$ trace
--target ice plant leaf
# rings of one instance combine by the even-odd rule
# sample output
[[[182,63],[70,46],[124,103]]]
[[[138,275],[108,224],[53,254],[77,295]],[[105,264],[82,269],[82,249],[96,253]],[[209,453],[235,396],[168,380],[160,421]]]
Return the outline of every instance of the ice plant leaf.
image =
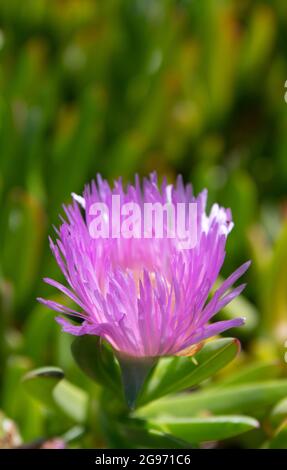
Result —
[[[43,404],[48,407],[55,407],[55,403],[53,395],[53,392],[56,386],[63,380],[64,376],[64,372],[60,368],[56,367],[45,367],[37,369],[28,372],[23,378],[23,384],[28,393]]]
[[[257,361],[253,363],[246,365],[241,366],[233,373],[228,374],[228,375],[220,380],[219,386],[229,386],[259,382],[265,381],[268,379],[274,379],[279,377],[282,371],[281,368],[280,361],[276,360],[271,361]]]
[[[222,338],[208,343],[193,357],[184,357],[162,358],[158,363],[146,385],[139,399],[139,404],[143,405],[162,396],[182,390],[194,386],[207,379],[229,363],[237,354],[240,348],[240,344],[237,339],[229,338]]]
[[[44,367],[28,372],[23,378],[23,385],[28,393],[48,408],[60,410],[76,422],[82,423],[85,419],[87,411],[88,399],[87,394],[74,385],[65,380],[63,371],[59,368],[55,367]]]
[[[243,325],[244,317],[238,317],[223,321],[214,321],[214,317],[244,290],[245,284],[232,288],[249,267],[250,262],[246,262],[228,277],[210,297],[211,290],[218,277],[224,262],[227,238],[233,227],[231,212],[215,203],[207,213],[207,190],[195,196],[190,184],[185,185],[180,175],[175,184],[168,184],[165,178],[160,186],[155,172],[141,182],[137,176],[134,183],[125,187],[120,179],[111,186],[98,175],[97,180],[86,186],[82,195],[73,195],[73,203],[64,208],[66,216],[57,230],[57,240],[50,240],[51,250],[69,286],[49,278],[43,280],[71,299],[76,306],[71,308],[65,304],[39,298],[40,302],[59,313],[56,319],[64,331],[76,336],[89,335],[102,337],[121,355],[143,358],[183,355],[193,350],[207,339],[215,336],[231,328]],[[145,374],[145,367],[140,367],[142,375],[130,383],[130,401],[137,394]],[[137,221],[133,226],[135,233],[129,233],[126,222],[127,204],[138,210],[132,212]],[[125,383],[131,376],[136,377],[135,368],[126,363],[124,369]],[[96,216],[99,202],[104,211],[99,225]],[[160,212],[154,224],[153,212],[155,203]],[[171,210],[167,221],[165,214],[166,204]],[[179,228],[171,234],[171,226],[175,227],[175,221]],[[185,236],[181,230],[188,225]]]
[[[278,402],[273,409],[270,415],[270,420],[271,424],[275,427],[279,426],[279,425],[283,420],[287,420],[287,398],[284,398]]]
[[[86,375],[100,384],[107,387],[118,395],[121,388],[120,370],[113,353],[107,346],[103,340],[100,337],[88,335],[84,335],[76,338],[73,342],[71,348],[73,356],[78,365]]]
[[[88,407],[88,394],[78,387],[64,379],[53,391],[53,396],[57,407],[73,420],[77,423],[84,423],[87,417]]]
[[[200,418],[184,418],[162,417],[149,422],[168,434],[169,433],[178,438],[186,441],[190,443],[198,443],[208,441],[221,440],[235,436],[259,427],[258,421],[248,416],[231,415],[229,416],[216,416]]]
[[[250,336],[258,325],[260,316],[259,317],[259,313],[253,304],[249,301],[242,295],[240,295],[234,299],[232,303],[228,304],[219,314],[220,319],[225,320],[229,320],[233,319],[237,317],[239,312],[244,312],[245,322],[244,329],[242,329],[242,335],[245,337]]]
[[[44,240],[45,228],[45,213],[41,205],[38,200],[29,194],[19,190],[12,191],[7,199],[6,211],[3,215],[4,219],[1,225],[1,246],[1,266],[8,277],[17,288],[15,291],[17,305],[22,302],[22,306],[29,295],[31,287],[35,281],[39,267],[41,253]],[[17,223],[13,226],[9,221],[13,215],[17,214]],[[19,251],[19,246],[23,247]]]
[[[165,449],[182,449],[190,447],[186,442],[161,430],[158,426],[155,426],[148,422],[143,420],[137,420],[133,419],[126,422],[116,424],[118,433],[125,440],[124,444],[126,448],[136,448]]]
[[[22,439],[19,432],[18,428],[15,422],[10,419],[5,415],[4,415],[2,411],[0,409],[0,449],[9,449],[18,446],[22,443]]]
[[[127,404],[130,409],[134,408],[136,404],[137,398],[146,379],[152,368],[156,362],[156,358],[150,357],[138,358],[130,357],[123,355],[119,354],[117,355],[121,370],[122,374],[122,379],[123,387]]]
[[[271,449],[287,449],[287,421],[286,419],[281,425],[276,432],[275,435],[270,442],[269,447]]]
[[[136,412],[136,416],[148,417],[168,414],[177,417],[191,417],[203,411],[216,414],[235,413],[247,413],[253,415],[270,407],[287,395],[287,379],[277,380],[220,388],[209,389],[179,396],[166,397],[155,402],[147,405]]]

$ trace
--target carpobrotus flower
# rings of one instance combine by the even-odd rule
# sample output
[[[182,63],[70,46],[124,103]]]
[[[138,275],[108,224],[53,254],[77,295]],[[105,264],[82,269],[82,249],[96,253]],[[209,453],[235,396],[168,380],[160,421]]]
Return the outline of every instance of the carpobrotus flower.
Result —
[[[183,186],[182,177],[178,177],[176,185],[167,185],[165,180],[159,189],[156,174],[152,174],[149,179],[144,179],[141,187],[139,179],[125,189],[120,181],[116,181],[113,188],[98,175],[97,181],[86,187],[82,196],[74,196],[73,204],[65,208],[66,218],[57,232],[58,238],[56,243],[50,240],[51,249],[70,287],[70,289],[52,279],[44,279],[47,283],[57,288],[79,306],[77,311],[50,300],[38,299],[52,309],[63,314],[56,319],[65,331],[74,335],[98,335],[108,341],[116,352],[133,357],[155,357],[167,355],[191,355],[201,342],[230,328],[240,326],[245,321],[241,318],[210,323],[214,316],[243,290],[244,284],[232,290],[230,288],[250,265],[248,261],[223,282],[208,302],[208,297],[224,262],[226,239],[233,226],[230,211],[213,204],[210,214],[206,214],[207,190],[194,197],[191,185]],[[144,203],[167,203],[174,207],[179,203],[196,203],[197,210],[196,223],[196,245],[183,250],[178,236],[161,238],[154,236],[154,230],[150,238],[137,237],[93,238],[90,228],[93,221],[93,204],[101,202],[111,209],[112,197],[120,196],[120,204],[137,203],[143,215]],[[108,224],[108,217],[103,217],[102,224]],[[122,222],[125,217],[121,213],[118,220]]]

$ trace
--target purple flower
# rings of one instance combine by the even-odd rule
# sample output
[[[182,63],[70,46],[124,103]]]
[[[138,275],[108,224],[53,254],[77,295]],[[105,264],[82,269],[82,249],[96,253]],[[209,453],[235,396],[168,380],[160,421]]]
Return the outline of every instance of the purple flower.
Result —
[[[67,281],[69,288],[52,279],[43,279],[70,298],[79,308],[74,310],[51,300],[37,299],[52,309],[65,315],[56,318],[63,330],[74,335],[98,335],[108,341],[116,351],[134,357],[154,357],[168,355],[191,355],[202,341],[226,330],[244,324],[244,318],[209,323],[215,315],[244,289],[244,284],[230,290],[232,286],[251,264],[246,262],[222,283],[209,301],[208,297],[224,262],[226,239],[233,226],[231,219],[231,212],[214,204],[209,214],[206,214],[207,190],[194,197],[191,185],[183,186],[182,177],[178,177],[176,185],[168,185],[165,180],[159,188],[156,173],[143,180],[142,189],[137,176],[134,184],[124,188],[120,180],[116,181],[113,188],[99,176],[96,183],[86,186],[82,197],[74,195],[74,203],[64,208],[67,218],[57,231],[58,238],[55,244],[51,239],[50,245],[55,258]],[[197,203],[197,243],[193,248],[182,249],[178,238],[156,238],[153,231],[152,238],[93,238],[89,229],[93,220],[91,209],[94,203],[103,202],[110,209],[114,195],[120,196],[121,205],[132,202],[138,204],[143,214],[143,203],[169,203],[175,207],[177,203]],[[125,218],[120,214],[120,222]]]

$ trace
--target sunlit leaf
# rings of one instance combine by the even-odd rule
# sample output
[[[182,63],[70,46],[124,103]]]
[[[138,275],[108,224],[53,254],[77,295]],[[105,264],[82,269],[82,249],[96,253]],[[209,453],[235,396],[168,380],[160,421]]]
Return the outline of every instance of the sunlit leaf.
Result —
[[[0,449],[7,449],[19,446],[21,444],[22,440],[17,426],[16,423],[6,417],[2,411],[0,411]]]
[[[158,426],[162,430],[188,442],[195,443],[207,441],[220,440],[232,437],[259,427],[259,422],[252,418],[244,416],[231,415],[229,416],[220,416],[200,418],[186,418],[162,417],[152,421],[151,423]]]
[[[39,401],[46,407],[55,410],[59,409],[60,410],[73,420],[80,423],[84,422],[87,415],[88,403],[88,396],[84,391],[64,379],[64,374],[61,369],[53,367],[46,367],[34,370],[25,375],[23,379],[23,385],[29,394]]]
[[[221,311],[219,317],[220,319],[227,320],[235,318],[241,315],[245,316],[245,322],[243,331],[241,332],[243,336],[247,336],[247,335],[251,334],[258,325],[259,321],[259,315],[257,310],[254,305],[241,295],[236,298]]]
[[[176,417],[191,417],[196,415],[201,412],[206,411],[216,414],[237,413],[248,413],[252,415],[256,412],[266,410],[287,394],[287,379],[234,386],[217,389],[209,389],[202,391],[170,397],[164,398],[154,403],[152,403],[138,410],[136,415],[146,417],[165,415],[167,414]]]
[[[13,191],[10,195],[5,208],[3,225],[1,237],[3,240],[1,244],[0,251],[3,250],[2,257],[4,275],[8,278],[12,280],[14,285],[18,287],[15,291],[17,304],[26,300],[38,272],[40,257],[42,246],[45,227],[45,216],[41,203],[27,193],[20,191]]]
[[[64,373],[60,368],[54,367],[44,367],[32,371],[26,374],[23,379],[23,384],[28,393],[30,394],[39,401],[44,404],[48,407],[54,407],[55,404],[53,394],[55,388],[64,377]]]
[[[243,365],[234,372],[221,379],[218,384],[220,386],[230,386],[251,383],[263,381],[269,379],[273,379],[278,377],[282,371],[280,365],[280,361],[256,361],[248,365]]]
[[[272,449],[287,449],[287,421],[284,421],[275,434],[275,435],[271,440],[269,444],[269,448]]]
[[[278,402],[271,412],[270,416],[270,420],[273,426],[277,427],[283,420],[287,419],[287,397]]]
[[[117,431],[122,439],[124,440],[126,447],[139,448],[153,448],[168,449],[187,448],[188,444],[184,441],[161,430],[158,426],[151,423],[139,420],[130,420],[129,422],[117,424]]]
[[[135,407],[139,393],[140,393],[143,386],[156,361],[156,359],[152,357],[134,358],[125,355],[119,354],[117,355],[122,373],[122,380],[125,397],[129,408],[133,409]]]
[[[100,337],[89,335],[83,335],[85,336],[80,336],[75,339],[72,344],[72,353],[75,360],[84,373],[88,375],[90,378],[114,391],[116,395],[119,395],[121,388],[120,370],[113,353],[107,346],[105,342]]]
[[[262,290],[261,297],[263,312],[262,327],[265,329],[266,333],[273,336],[283,344],[285,340],[287,324],[286,318],[287,310],[287,293],[286,289],[287,275],[287,252],[286,248],[287,244],[287,224],[285,223],[278,239],[275,244],[271,259],[262,279],[262,284],[264,284],[264,289]]]

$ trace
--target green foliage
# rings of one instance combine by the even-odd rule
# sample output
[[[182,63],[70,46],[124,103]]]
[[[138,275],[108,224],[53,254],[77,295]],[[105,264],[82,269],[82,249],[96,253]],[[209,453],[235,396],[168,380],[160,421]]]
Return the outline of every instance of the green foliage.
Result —
[[[287,391],[286,341],[287,337],[287,237],[286,211],[287,159],[285,84],[287,78],[286,33],[287,29],[286,0],[207,1],[163,0],[101,2],[97,0],[0,0],[0,447],[57,436],[77,447],[151,447],[172,448],[199,445],[209,438],[224,448],[224,438],[231,437],[236,447],[286,447]],[[110,347],[93,337],[76,338],[70,351],[72,338],[60,332],[51,312],[34,302],[37,296],[51,296],[51,289],[40,281],[44,276],[61,277],[50,254],[47,239],[53,224],[57,225],[62,203],[70,202],[70,192],[81,192],[84,184],[100,172],[111,181],[121,175],[126,182],[137,172],[142,175],[154,169],[172,181],[179,171],[198,191],[207,186],[210,199],[232,209],[235,228],[229,240],[222,277],[226,276],[242,261],[252,258],[247,291],[218,314],[223,318],[246,315],[246,326],[233,332],[242,342],[242,352],[237,357],[238,341],[227,337],[208,342],[194,357],[162,358],[143,374],[137,367],[114,356]],[[8,443],[2,427],[5,420],[12,424],[15,439]],[[137,409],[129,411],[124,400],[124,388],[129,399]]]
[[[52,407],[54,404],[53,391],[60,381],[64,378],[64,374],[62,370],[58,368],[53,367],[44,367],[30,372],[24,376],[23,380],[24,386],[31,395],[38,400],[48,406]]]
[[[61,410],[72,419],[80,423],[85,421],[87,412],[88,398],[84,391],[73,385],[66,380],[64,380],[64,374],[61,369],[53,367],[44,367],[32,371],[25,375],[23,379],[23,383],[25,388],[30,395],[42,403],[46,407],[54,410],[55,408]]]
[[[81,336],[75,339],[72,344],[72,351],[74,358],[78,365],[83,371],[86,374],[92,379],[114,392],[117,396],[121,387],[121,380],[119,368],[113,353],[101,338],[93,336],[85,335],[86,336]]]
[[[156,425],[161,429],[187,442],[192,443],[226,439],[256,428],[260,425],[256,420],[248,417],[231,415],[227,416],[202,418],[186,418],[162,417],[151,422]]]
[[[217,372],[234,358],[238,352],[239,346],[239,342],[235,339],[227,338],[213,341],[207,344],[193,357],[180,357],[164,358],[160,359],[158,364],[140,396],[138,404],[142,405],[168,394],[190,388],[199,384]]]
[[[287,379],[282,380],[261,382],[254,384],[250,384],[234,386],[209,388],[205,390],[199,391],[189,394],[168,397],[149,405],[137,411],[137,416],[147,417],[165,414],[170,414],[175,417],[191,417],[201,412],[207,412],[215,414],[228,413],[250,413],[251,416],[255,416],[259,413],[261,413],[268,409],[287,394]]]

